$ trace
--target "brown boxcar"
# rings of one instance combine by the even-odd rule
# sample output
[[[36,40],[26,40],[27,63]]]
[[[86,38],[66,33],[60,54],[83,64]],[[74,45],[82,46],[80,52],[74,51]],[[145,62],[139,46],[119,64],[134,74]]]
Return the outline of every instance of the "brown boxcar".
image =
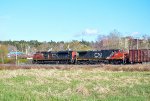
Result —
[[[135,50],[129,50],[129,61],[132,63],[139,63],[146,62],[150,62],[150,49],[139,49]]]

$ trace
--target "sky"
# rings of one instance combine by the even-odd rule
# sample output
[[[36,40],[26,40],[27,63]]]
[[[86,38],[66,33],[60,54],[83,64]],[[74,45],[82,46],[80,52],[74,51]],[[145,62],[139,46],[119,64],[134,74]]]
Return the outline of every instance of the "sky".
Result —
[[[0,0],[0,40],[26,40],[51,41],[51,40],[56,41],[63,41],[80,40],[95,41],[99,35],[107,35],[115,29],[120,32],[122,36],[129,36],[140,37],[146,34],[150,36],[150,0]]]

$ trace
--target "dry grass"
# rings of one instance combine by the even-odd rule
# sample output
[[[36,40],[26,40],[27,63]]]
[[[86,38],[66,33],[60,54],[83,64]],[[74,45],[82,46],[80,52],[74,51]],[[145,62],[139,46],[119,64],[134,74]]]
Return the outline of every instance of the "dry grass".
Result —
[[[145,71],[150,71],[150,64],[142,64],[144,65],[140,64],[135,64],[137,65],[108,65],[104,67],[104,70],[113,71],[132,71],[130,72],[135,71],[142,71],[140,72]]]
[[[53,69],[68,70],[72,70],[81,69],[88,70],[93,71],[91,70],[95,69],[103,71],[132,71],[130,72],[137,71],[150,71],[150,64],[143,64],[127,65],[107,65],[101,64],[99,65],[17,65],[19,66],[15,65],[0,65],[0,70],[9,70],[24,69]]]
[[[85,96],[89,96],[90,94],[88,90],[85,86],[86,85],[81,84],[79,85],[77,85],[76,90],[76,92]]]

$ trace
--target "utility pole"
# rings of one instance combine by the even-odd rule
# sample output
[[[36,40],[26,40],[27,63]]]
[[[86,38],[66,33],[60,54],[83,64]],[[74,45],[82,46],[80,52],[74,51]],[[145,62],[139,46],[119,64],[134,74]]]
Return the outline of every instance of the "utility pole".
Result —
[[[137,39],[137,50],[138,48],[138,37]]]
[[[3,52],[2,48],[1,50],[1,44],[0,46],[0,52],[2,64],[4,64]]]
[[[85,33],[86,32],[82,32],[82,40],[83,42],[83,37]]]
[[[4,63],[3,52],[4,51],[0,50],[1,55],[1,59],[3,65]]]
[[[17,54],[17,46],[16,48],[16,65],[18,65],[18,62],[17,57],[18,59]]]

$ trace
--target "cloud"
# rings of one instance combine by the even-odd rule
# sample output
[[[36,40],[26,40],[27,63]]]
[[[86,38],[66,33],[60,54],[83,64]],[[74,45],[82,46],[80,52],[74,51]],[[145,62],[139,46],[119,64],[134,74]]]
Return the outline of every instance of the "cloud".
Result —
[[[78,33],[74,35],[75,37],[86,36],[93,36],[94,35],[95,36],[96,34],[97,36],[99,32],[98,29],[90,29],[88,28],[84,30],[83,31]]]
[[[98,30],[96,29],[86,29],[81,33],[84,35],[97,35],[98,34]]]
[[[141,34],[138,32],[133,32],[132,34],[133,36]]]

